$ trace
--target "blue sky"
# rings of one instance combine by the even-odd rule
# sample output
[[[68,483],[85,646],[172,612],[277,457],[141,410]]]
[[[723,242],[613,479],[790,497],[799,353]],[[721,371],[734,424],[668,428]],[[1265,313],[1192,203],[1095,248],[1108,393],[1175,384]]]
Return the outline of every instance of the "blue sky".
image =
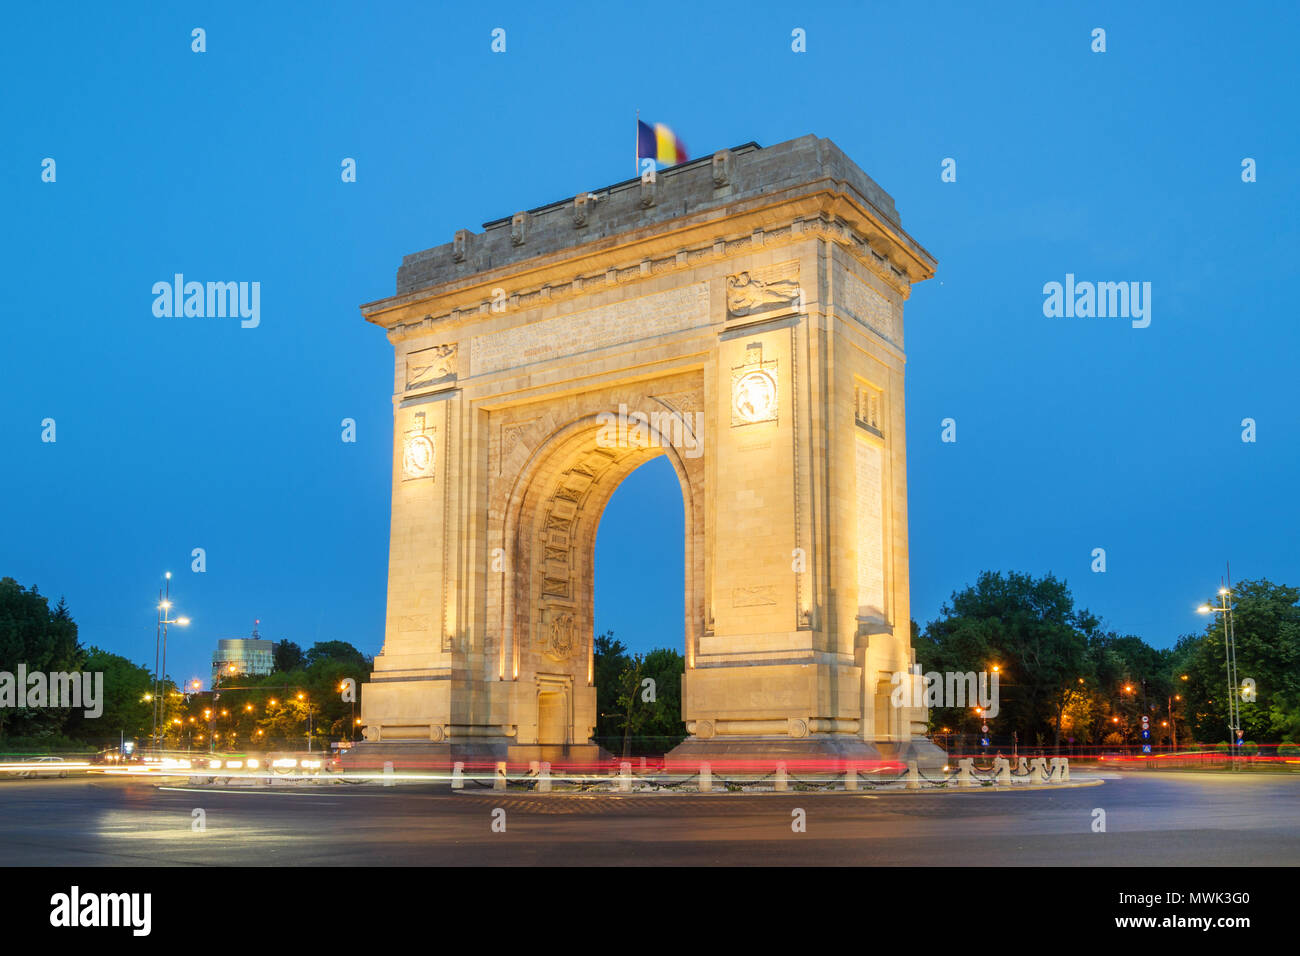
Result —
[[[389,512],[391,346],[356,306],[390,294],[401,255],[448,241],[455,231],[631,176],[634,113],[671,125],[695,156],[752,140],[768,145],[809,133],[831,138],[895,197],[905,227],[939,259],[938,276],[916,287],[906,310],[912,612],[924,624],[951,593],[987,568],[1056,573],[1114,627],[1162,645],[1203,623],[1192,612],[1231,560],[1234,575],[1300,584],[1296,308],[1296,9],[1293,5],[1127,4],[728,4],[677,8],[482,4],[279,4],[85,5],[66,17],[15,7],[0,38],[0,190],[5,270],[0,289],[0,572],[68,601],[85,640],[149,662],[159,575],[172,569],[176,606],[196,623],[172,639],[173,677],[205,676],[216,639],[244,634],[260,616],[264,635],[303,643],[342,638],[373,654],[382,644]],[[682,644],[680,493],[663,461],[638,470],[615,495],[599,532],[596,623],[639,649]],[[261,325],[153,316],[151,285],[174,275],[262,282]],[[1081,279],[1152,282],[1152,323],[1044,317],[1042,286],[1069,273]],[[358,182],[340,182],[342,158],[357,159]],[[206,548],[207,572],[189,571],[191,548]],[[489,51],[492,28],[506,28],[507,53]],[[957,443],[940,442],[940,421],[957,419]],[[957,159],[957,183],[939,181],[944,157]],[[1107,52],[1090,52],[1092,28],[1107,29]],[[358,442],[340,442],[342,418],[356,419]],[[193,27],[207,30],[207,53],[190,52]],[[1257,160],[1258,182],[1241,182],[1242,158]],[[1107,573],[1089,571],[1095,547],[1107,549]],[[57,443],[40,442],[42,419],[56,419]],[[793,28],[807,31],[807,53],[790,51]],[[56,159],[57,182],[41,182],[42,158]],[[1257,420],[1258,441],[1240,441],[1244,417]]]

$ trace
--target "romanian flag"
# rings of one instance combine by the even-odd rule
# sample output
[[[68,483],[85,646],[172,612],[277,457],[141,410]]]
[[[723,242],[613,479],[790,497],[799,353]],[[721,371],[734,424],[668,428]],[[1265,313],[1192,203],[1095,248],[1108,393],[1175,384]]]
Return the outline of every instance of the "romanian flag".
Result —
[[[689,158],[683,144],[669,128],[662,124],[657,124],[653,127],[638,120],[637,159],[650,158],[661,164],[668,166],[686,162]]]

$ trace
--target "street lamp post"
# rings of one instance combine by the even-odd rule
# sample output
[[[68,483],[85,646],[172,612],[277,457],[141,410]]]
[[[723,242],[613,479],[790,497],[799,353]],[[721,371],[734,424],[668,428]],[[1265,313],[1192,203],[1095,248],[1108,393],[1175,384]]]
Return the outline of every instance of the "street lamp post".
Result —
[[[159,694],[159,656],[161,644],[162,612],[163,592],[160,588],[157,611],[155,654],[155,668],[151,700],[152,723],[151,740],[153,749],[157,749],[158,700]]]
[[[158,607],[158,627],[161,638],[161,665],[159,665],[158,648],[156,643],[156,663],[153,708],[153,727],[151,737],[154,751],[158,750],[158,723],[160,718],[165,720],[165,667],[167,632],[169,625],[187,626],[191,620],[186,617],[170,618],[171,603],[169,597],[171,572],[165,572],[165,588],[160,591],[160,599]]]
[[[1227,674],[1228,692],[1228,712],[1229,754],[1236,753],[1236,741],[1242,734],[1240,724],[1240,713],[1237,701],[1239,690],[1237,675],[1235,649],[1235,637],[1232,614],[1233,608],[1231,587],[1226,584],[1219,589],[1220,604],[1216,606],[1205,604],[1197,609],[1199,613],[1220,613],[1224,615],[1225,642],[1225,669]]]
[[[306,717],[308,753],[312,753],[312,724],[310,707],[310,703],[302,692],[298,692],[297,699],[303,703],[306,710]]]

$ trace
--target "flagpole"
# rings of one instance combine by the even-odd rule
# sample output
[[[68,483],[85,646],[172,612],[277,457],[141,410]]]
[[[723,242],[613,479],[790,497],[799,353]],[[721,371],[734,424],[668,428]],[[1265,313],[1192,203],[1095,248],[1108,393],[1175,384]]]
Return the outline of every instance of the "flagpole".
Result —
[[[636,121],[634,141],[634,161],[635,177],[640,177],[639,158],[639,108],[636,109]]]

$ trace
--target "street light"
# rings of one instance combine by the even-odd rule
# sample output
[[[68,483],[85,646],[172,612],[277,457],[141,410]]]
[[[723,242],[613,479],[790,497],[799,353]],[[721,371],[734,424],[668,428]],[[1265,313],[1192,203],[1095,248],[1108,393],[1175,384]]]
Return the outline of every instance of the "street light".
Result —
[[[169,595],[171,572],[165,572],[165,588],[160,590],[158,609],[154,690],[152,743],[155,750],[158,746],[157,728],[160,717],[165,720],[165,699],[161,696],[164,691],[167,630],[169,625],[188,626],[190,622],[189,617],[168,618],[172,606]],[[159,661],[159,642],[157,638],[161,640],[161,665]]]
[[[1218,591],[1220,603],[1216,607],[1205,603],[1196,609],[1202,614],[1219,613],[1224,614],[1225,644],[1225,668],[1227,672],[1229,752],[1233,753],[1236,739],[1241,738],[1240,716],[1237,698],[1240,686],[1237,676],[1235,648],[1235,632],[1232,613],[1233,609],[1231,586],[1224,585]]]
[[[306,698],[304,693],[300,692],[297,695],[297,700],[305,702],[307,729],[308,754],[312,753],[312,725],[310,704],[306,702]]]

